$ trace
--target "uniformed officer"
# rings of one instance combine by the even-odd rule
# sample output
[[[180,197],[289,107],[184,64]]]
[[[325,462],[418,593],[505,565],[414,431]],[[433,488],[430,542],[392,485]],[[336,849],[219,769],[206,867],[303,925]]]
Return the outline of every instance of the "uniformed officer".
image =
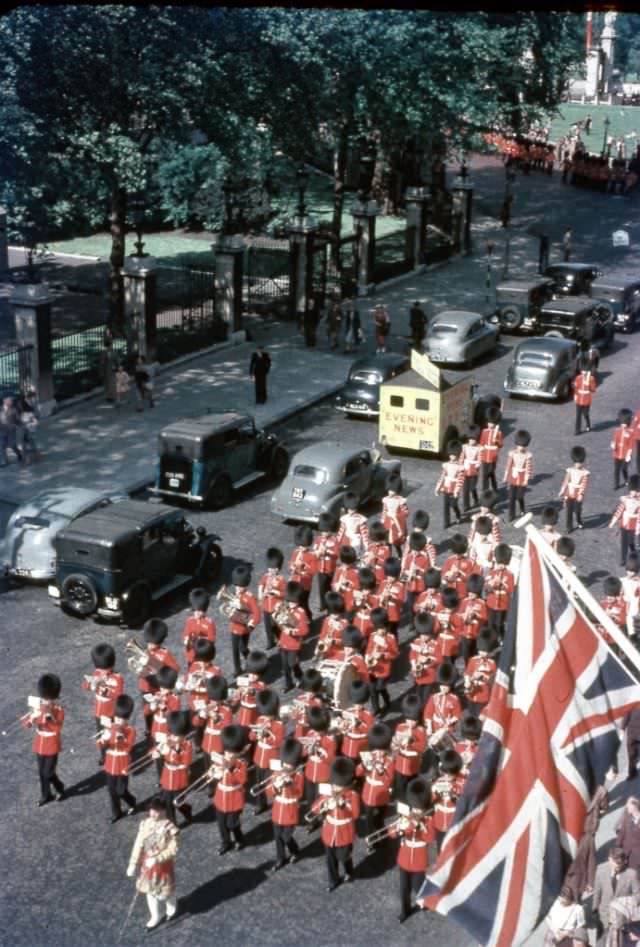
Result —
[[[500,409],[494,406],[490,406],[487,411],[487,423],[481,432],[480,439],[481,452],[480,456],[482,479],[482,490],[486,492],[491,485],[497,492],[496,467],[500,451],[504,444],[504,436],[499,426],[502,415]]]
[[[231,835],[233,834],[236,850],[243,849],[245,841],[241,826],[241,817],[245,802],[245,792],[248,769],[246,760],[242,758],[242,752],[246,749],[248,741],[248,732],[246,728],[237,724],[233,724],[223,728],[221,736],[224,753],[213,802],[222,844],[216,854],[223,855],[232,849]]]
[[[571,467],[566,468],[565,476],[558,495],[564,499],[566,510],[566,526],[567,532],[573,532],[573,521],[575,516],[578,529],[584,529],[582,518],[582,506],[589,479],[589,472],[584,466],[586,458],[586,450],[580,446],[573,446],[570,456],[573,463]]]
[[[632,412],[628,409],[621,409],[618,414],[618,426],[614,431],[610,446],[612,451],[614,463],[614,489],[619,489],[621,477],[624,485],[628,485],[629,479],[629,464],[631,460],[634,440],[634,433],[631,428],[632,418]]]
[[[525,430],[518,430],[515,435],[516,447],[508,453],[507,465],[503,479],[508,485],[508,495],[509,517],[512,522],[516,517],[516,503],[520,508],[521,515],[525,514],[525,493],[533,472],[533,455],[527,448],[531,439],[529,432]]]
[[[267,651],[276,647],[275,628],[272,615],[274,611],[284,600],[286,585],[286,580],[281,571],[283,563],[283,553],[277,547],[269,547],[266,553],[266,559],[267,569],[260,579],[258,587],[258,602],[262,609]]]
[[[582,418],[584,418],[587,432],[591,430],[590,409],[592,402],[594,392],[596,391],[597,385],[595,374],[591,371],[589,363],[586,359],[581,358],[580,363],[580,371],[572,382],[574,402],[576,406],[575,429],[575,435],[581,434],[581,424]]]
[[[232,574],[233,592],[237,605],[229,621],[229,629],[231,636],[233,665],[236,676],[242,673],[241,657],[246,658],[249,652],[249,646],[250,634],[259,622],[260,614],[256,598],[249,589],[251,578],[251,569],[246,565],[242,564],[235,567]]]
[[[40,798],[36,804],[39,808],[53,800],[54,796],[51,792],[51,784],[55,788],[57,801],[63,801],[65,789],[64,785],[57,775],[57,763],[62,744],[61,736],[65,715],[64,710],[58,702],[61,689],[61,680],[56,674],[46,673],[39,678],[37,686],[39,701],[39,706],[32,709],[22,720],[23,727],[36,727],[32,747],[37,761],[41,792]]]
[[[609,524],[609,529],[620,524],[621,554],[621,566],[626,564],[629,553],[640,552],[636,547],[640,530],[640,475],[632,475],[628,482],[630,492],[621,498]]]
[[[399,556],[402,552],[402,547],[406,539],[409,510],[406,500],[401,494],[402,482],[400,475],[394,471],[387,476],[385,484],[388,493],[382,500],[382,520],[387,532],[387,540],[390,546],[394,548]]]
[[[277,859],[271,871],[278,871],[288,863],[295,863],[298,859],[300,850],[294,836],[295,828],[299,824],[300,806],[304,789],[304,776],[302,771],[303,747],[294,737],[288,737],[280,746],[279,757],[282,768],[272,773],[272,781],[268,788],[268,794],[272,801],[271,816],[272,820]],[[287,848],[289,852],[288,859],[286,854]]]
[[[190,592],[189,600],[193,613],[187,619],[184,626],[182,635],[187,663],[191,663],[195,657],[194,645],[197,638],[205,638],[215,643],[216,638],[216,627],[214,622],[206,613],[209,607],[210,599],[205,589],[195,588]]]
[[[435,489],[435,494],[443,496],[443,521],[445,530],[450,527],[451,510],[455,513],[457,523],[461,522],[461,516],[458,499],[462,490],[464,479],[464,469],[460,458],[462,446],[458,440],[451,440],[446,447],[446,452],[449,459],[442,464],[442,470]]]
[[[429,848],[436,838],[436,833],[432,814],[429,810],[431,802],[431,789],[426,777],[416,776],[407,784],[405,799],[410,813],[394,819],[388,834],[392,838],[400,837],[400,844],[397,857],[400,893],[400,912],[397,918],[402,924],[415,909],[412,905],[412,893],[416,893],[422,884],[429,865]]]
[[[101,728],[100,717],[113,717],[116,698],[124,692],[124,680],[121,674],[114,672],[116,658],[115,651],[111,645],[104,643],[99,643],[92,649],[91,654],[95,670],[90,676],[85,675],[82,685],[83,689],[92,691],[95,695],[94,706],[94,716],[97,733]],[[104,763],[104,751],[100,753],[100,764]]]
[[[360,812],[360,802],[358,794],[352,787],[355,776],[355,765],[352,760],[345,757],[337,757],[331,766],[331,777],[327,792],[319,795],[312,807],[312,812],[323,818],[322,840],[325,848],[328,876],[328,892],[334,891],[342,882],[351,882],[354,876],[353,855],[353,845],[356,833],[356,825]],[[340,876],[339,865],[344,867],[344,879]]]
[[[120,800],[124,800],[127,806],[126,815],[135,813],[136,799],[129,791],[128,782],[128,771],[130,764],[132,750],[135,743],[136,731],[128,722],[133,712],[134,704],[132,698],[125,694],[120,694],[114,702],[114,713],[111,723],[101,731],[97,742],[105,756],[104,765],[111,808],[111,823],[115,823],[126,814],[122,812]]]

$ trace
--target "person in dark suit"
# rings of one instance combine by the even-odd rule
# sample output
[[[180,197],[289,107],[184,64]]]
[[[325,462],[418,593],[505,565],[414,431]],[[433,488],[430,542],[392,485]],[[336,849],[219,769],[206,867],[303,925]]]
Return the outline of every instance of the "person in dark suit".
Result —
[[[271,367],[271,360],[269,354],[264,350],[262,346],[258,345],[256,351],[252,354],[250,364],[250,377],[253,378],[255,385],[255,400],[256,404],[264,404],[267,399],[267,388],[266,384],[267,376]]]
[[[623,718],[622,726],[626,733],[626,744],[628,759],[628,772],[627,779],[631,780],[635,777],[637,770],[637,763],[640,756],[640,704]]]
[[[637,870],[640,866],[640,798],[631,795],[627,801],[624,812],[616,828],[616,836],[618,845],[623,851],[627,859],[628,867]]]
[[[596,876],[591,908],[592,914],[592,922],[595,923],[599,945],[604,944],[609,925],[609,907],[612,900],[619,897],[632,895],[640,891],[640,885],[636,872],[628,868],[624,852],[619,848],[614,846],[609,850],[607,862],[598,868]]]

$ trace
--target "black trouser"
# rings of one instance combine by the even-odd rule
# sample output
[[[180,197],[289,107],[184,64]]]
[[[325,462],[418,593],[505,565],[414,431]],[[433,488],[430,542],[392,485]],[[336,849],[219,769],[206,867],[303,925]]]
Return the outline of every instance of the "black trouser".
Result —
[[[99,746],[99,759],[101,766],[104,762],[106,753],[106,748],[103,746]],[[101,732],[104,728],[100,720],[100,717],[95,717],[94,719],[96,727],[96,732]]]
[[[496,492],[498,489],[496,475],[496,461],[489,462],[481,462],[482,486],[483,491],[487,490],[491,486]]]
[[[127,775],[114,775],[106,773],[106,777],[112,815],[115,817],[122,814],[120,800],[124,800],[129,808],[134,808],[136,804],[136,799],[129,791],[128,785],[129,779]]]
[[[277,643],[277,626],[273,621],[271,613],[264,610],[263,617],[266,639],[266,648],[269,650],[275,647]]]
[[[467,699],[466,704],[466,709],[475,716],[478,718],[486,705],[486,703],[477,702]]]
[[[312,781],[305,777],[304,790],[304,797],[309,810],[310,810],[313,804],[318,797],[319,792],[318,783]]]
[[[472,476],[466,476],[463,485],[463,510],[466,512],[471,507],[470,499],[473,498],[474,506],[479,504],[477,489],[478,478],[477,474]]]
[[[226,813],[216,810],[216,818],[221,839],[224,846],[231,845],[231,832],[235,839],[238,843],[244,843],[244,837],[240,825],[241,815],[241,811]]]
[[[502,640],[506,623],[507,610],[502,611],[489,608],[489,627],[499,635]]]
[[[264,812],[267,808],[267,796],[266,792],[262,792],[255,797],[254,802],[254,812],[259,813]],[[254,786],[270,777],[272,773],[270,769],[266,769],[256,766],[255,769],[255,773]]]
[[[540,249],[539,252],[538,273],[542,274],[544,273],[549,264],[549,249]]]
[[[454,494],[444,492],[443,495],[443,513],[444,527],[449,529],[450,523],[450,518],[451,510],[453,510],[459,523],[461,519],[461,515],[457,498]]]
[[[300,605],[304,610],[310,620],[311,620],[311,613],[309,603],[311,589],[302,589],[300,597]]]
[[[629,553],[636,553],[635,535],[633,530],[621,528],[620,532],[621,546],[621,565],[625,566]]]
[[[433,683],[419,684],[415,684],[416,690],[419,697],[424,707],[431,694],[438,685],[434,682]]]
[[[332,885],[337,885],[340,881],[339,864],[343,865],[345,873],[352,876],[354,869],[352,856],[353,848],[351,844],[346,846],[325,846],[326,858],[329,882]]]
[[[233,665],[236,676],[242,674],[241,656],[246,659],[249,652],[249,635],[240,635],[232,634],[231,636]]]
[[[52,755],[46,755],[36,754],[37,764],[41,790],[41,799],[47,799],[52,796],[51,789],[52,784],[58,794],[64,792],[64,785],[57,775],[56,770],[58,758],[58,754]]]
[[[408,618],[409,623],[412,624],[414,617],[413,607],[415,602],[417,598],[420,593],[417,591],[407,591],[405,595],[405,607]],[[397,632],[396,635],[397,638]]]
[[[466,664],[470,658],[474,656],[476,652],[476,638],[461,637],[459,640],[460,649],[460,653]]]
[[[411,775],[407,775],[400,773],[396,769],[394,776],[393,790],[396,801],[403,801],[407,784],[418,774]]]
[[[299,855],[299,847],[294,837],[296,825],[284,826],[273,823],[274,838],[276,846],[277,862],[284,862],[286,858],[286,848],[288,848],[291,855]]]
[[[575,498],[566,498],[566,528],[568,532],[573,531],[573,523],[574,515],[578,525],[582,526],[582,501]]]
[[[591,427],[590,414],[590,405],[582,405],[576,404],[575,427],[575,434],[577,435],[581,433],[581,424],[582,418],[584,418],[587,430],[590,431]]]
[[[417,894],[424,880],[424,872],[419,872],[407,871],[399,867],[399,880],[401,911],[401,915],[408,915],[411,911],[411,899],[412,892]]]
[[[637,769],[637,763],[640,756],[640,739],[636,738],[630,738],[628,734],[627,735],[626,743],[628,758],[628,779],[631,779],[635,777]]]
[[[386,678],[374,677],[372,676],[370,681],[371,701],[372,711],[377,715],[380,711],[380,698],[382,698],[385,711],[390,703],[390,698],[387,686],[388,682]]]
[[[291,689],[294,685],[294,675],[298,681],[302,676],[299,660],[299,651],[289,651],[281,649],[280,653],[281,661],[282,673],[284,677],[286,687]]]
[[[267,399],[266,375],[261,374],[255,374],[254,378],[255,384],[255,398],[256,404],[264,404]]]
[[[525,498],[526,486],[522,485],[516,485],[510,484],[508,491],[508,503],[509,517],[512,521],[516,516],[516,503],[519,507],[521,516],[525,514]]]
[[[629,475],[628,464],[627,460],[618,459],[614,459],[614,481],[615,489],[619,488],[621,474],[624,485],[628,484]]]
[[[383,827],[387,808],[387,805],[377,806],[371,806],[364,804],[363,807],[365,819],[365,827],[367,836]]]
[[[145,710],[147,706],[145,702],[144,707],[144,717],[145,731],[147,738],[151,739],[151,730],[153,722],[153,712]]]
[[[318,573],[318,592],[321,610],[326,608],[325,599],[326,594],[330,589],[333,576],[333,573]]]
[[[195,749],[201,751],[203,742],[204,732],[206,725],[206,721],[203,721],[193,725],[194,728],[192,741]]]
[[[185,790],[172,790],[162,789],[162,796],[166,806],[167,817],[175,826],[176,822],[176,814],[175,797]],[[192,808],[190,804],[185,803],[177,807],[179,811],[189,823],[191,820],[191,814]]]

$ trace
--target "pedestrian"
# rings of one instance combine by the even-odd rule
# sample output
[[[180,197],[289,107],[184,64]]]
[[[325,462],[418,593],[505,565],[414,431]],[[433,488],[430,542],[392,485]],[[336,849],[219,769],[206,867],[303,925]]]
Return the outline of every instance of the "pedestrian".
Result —
[[[539,239],[539,253],[538,270],[539,274],[544,274],[548,268],[549,262],[549,236],[545,233],[541,233]]]
[[[116,371],[116,408],[124,401],[128,401],[129,390],[131,383],[131,379],[127,371],[122,362],[119,362]]]
[[[103,348],[100,357],[100,369],[104,387],[105,399],[108,403],[113,403],[116,399],[116,384],[115,380],[116,368],[116,354],[113,349],[111,339],[105,336],[103,343]]]
[[[569,262],[571,257],[572,249],[572,227],[567,227],[564,233],[562,241],[563,257],[563,262]]]
[[[319,314],[317,309],[315,296],[311,295],[307,301],[303,319],[304,323],[304,331],[305,345],[308,347],[315,347],[317,340],[317,326],[319,319]]]
[[[136,405],[136,411],[143,412],[145,400],[149,402],[149,407],[154,407],[152,373],[144,355],[140,354],[136,360],[134,376],[138,401]]]
[[[7,453],[7,448],[11,449],[17,457],[18,461],[22,462],[23,458],[22,452],[17,443],[18,411],[13,397],[9,396],[3,399],[0,411],[0,467],[6,466],[8,462]]]
[[[640,704],[637,704],[623,719],[622,724],[622,728],[626,733],[626,745],[628,764],[627,780],[631,781],[637,776],[637,765],[640,758]]]
[[[329,346],[331,350],[337,349],[342,321],[342,311],[340,301],[338,296],[334,296],[334,298],[330,301],[327,318],[327,331]]]
[[[618,489],[620,485],[620,478],[622,478],[623,485],[627,486],[629,479],[629,465],[632,455],[634,436],[631,426],[633,418],[632,413],[629,409],[621,409],[618,414],[618,426],[614,431],[610,447],[612,451],[614,462],[614,489]]]
[[[640,799],[635,796],[629,796],[625,806],[625,810],[616,827],[616,837],[618,845],[622,850],[627,860],[629,868],[636,870],[640,867]]]
[[[513,195],[509,194],[503,201],[500,213],[501,225],[504,228],[508,228],[511,220],[511,212],[513,201]]]
[[[590,113],[588,113],[584,121],[584,128],[587,135],[590,135],[591,131],[592,123],[592,117]]]
[[[167,817],[165,802],[158,798],[151,801],[148,817],[142,821],[133,847],[126,876],[133,877],[137,871],[136,887],[137,891],[146,895],[150,918],[146,926],[148,931],[153,930],[164,920],[175,916],[177,909],[175,878],[175,858],[178,850],[179,830]]]
[[[409,319],[412,341],[412,347],[421,353],[427,320],[426,314],[420,305],[419,301],[415,301],[412,307],[410,308]]]
[[[386,352],[386,341],[389,334],[391,326],[390,317],[388,311],[384,305],[379,304],[375,307],[373,317],[376,348],[376,354]]]
[[[602,784],[596,790],[588,809],[575,856],[565,876],[564,884],[570,888],[576,901],[580,902],[582,898],[594,892],[598,861],[596,849],[596,837],[601,818],[606,813],[609,802],[607,788]]]
[[[39,423],[36,392],[33,387],[27,386],[19,401],[19,422],[22,428],[22,450],[25,462],[29,464],[40,456],[36,439],[36,434]]]
[[[267,376],[271,367],[271,360],[269,354],[264,349],[262,345],[258,345],[253,353],[251,357],[249,370],[250,376],[254,381],[255,387],[255,404],[266,404],[267,396]]]
[[[549,929],[545,935],[544,943],[545,947],[577,947],[582,944],[588,944],[588,935],[584,910],[574,899],[571,889],[564,885],[558,897],[552,906],[546,918],[546,922]]]
[[[584,416],[587,432],[591,431],[590,409],[594,393],[597,387],[596,378],[590,367],[588,359],[583,357],[580,361],[580,367],[579,372],[572,384],[574,401],[576,406],[575,425],[575,436],[581,435],[581,421]]]

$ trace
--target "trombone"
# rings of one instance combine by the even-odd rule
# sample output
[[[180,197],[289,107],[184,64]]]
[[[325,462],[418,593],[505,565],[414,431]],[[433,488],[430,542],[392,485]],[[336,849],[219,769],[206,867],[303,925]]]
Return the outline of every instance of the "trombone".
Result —
[[[167,738],[165,734],[159,734],[156,740],[155,746],[149,750],[139,758],[130,764],[128,771],[128,775],[135,775],[142,771],[154,758],[158,758],[158,754],[162,747],[167,744]]]
[[[181,792],[177,794],[173,802],[177,806],[184,804],[188,796],[203,789],[209,784],[215,780],[221,778],[225,765],[224,757],[221,754],[211,753],[212,764],[198,777],[194,780]]]
[[[305,767],[305,762],[294,769],[289,771],[279,769],[275,769],[269,776],[255,784],[249,791],[250,796],[254,798],[267,791],[276,784],[278,780],[287,780],[297,773],[303,771]]]
[[[313,823],[318,819],[340,804],[340,800],[344,791],[349,787],[340,787],[337,792],[332,790],[329,794],[324,795],[320,797],[322,800],[316,812],[312,810],[306,813],[304,817],[305,822],[309,823]]]

